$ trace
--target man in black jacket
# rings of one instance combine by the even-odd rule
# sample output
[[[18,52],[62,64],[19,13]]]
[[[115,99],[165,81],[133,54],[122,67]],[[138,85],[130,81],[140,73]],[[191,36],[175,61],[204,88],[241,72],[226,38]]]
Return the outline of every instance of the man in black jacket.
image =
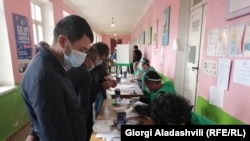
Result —
[[[86,137],[86,125],[83,112],[77,101],[77,95],[68,75],[67,71],[73,67],[79,67],[83,62],[86,56],[86,52],[89,48],[92,41],[93,43],[93,34],[91,28],[85,19],[76,15],[70,15],[60,20],[56,25],[54,32],[54,38],[52,46],[48,48],[42,47],[33,59],[24,73],[21,87],[22,91],[22,96],[26,105],[27,111],[32,123],[33,133],[38,136],[40,141],[83,141]]]

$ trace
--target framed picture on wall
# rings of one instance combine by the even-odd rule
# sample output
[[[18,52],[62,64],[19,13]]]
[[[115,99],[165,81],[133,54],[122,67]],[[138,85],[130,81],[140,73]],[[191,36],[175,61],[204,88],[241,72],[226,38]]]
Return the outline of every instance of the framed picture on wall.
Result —
[[[250,14],[250,0],[227,0],[227,8],[226,19],[229,20],[245,15]]]
[[[157,48],[157,42],[158,38],[157,40],[158,32],[158,19],[153,23],[152,36],[152,44],[153,48]]]
[[[152,26],[150,26],[149,28],[148,26],[147,33],[147,45],[151,45],[152,41]]]
[[[170,6],[169,6],[164,10],[163,17],[163,26],[162,41],[162,45],[168,45],[169,43],[169,33],[170,19]]]

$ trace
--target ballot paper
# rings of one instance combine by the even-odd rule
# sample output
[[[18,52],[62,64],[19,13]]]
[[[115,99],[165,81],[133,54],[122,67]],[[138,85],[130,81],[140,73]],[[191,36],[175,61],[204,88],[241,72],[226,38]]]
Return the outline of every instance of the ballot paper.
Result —
[[[131,105],[127,105],[129,106],[125,106],[113,107],[113,109],[117,112],[126,112],[126,118],[134,117],[138,117],[140,115],[133,109],[135,108]]]
[[[97,133],[111,132],[113,124],[114,124],[112,120],[96,120],[93,126],[93,131]]]
[[[105,141],[109,141],[110,140],[115,141],[119,141],[120,139],[120,131],[118,129],[114,128],[110,131],[112,132],[104,133],[98,133],[96,134],[96,138],[101,138]]]

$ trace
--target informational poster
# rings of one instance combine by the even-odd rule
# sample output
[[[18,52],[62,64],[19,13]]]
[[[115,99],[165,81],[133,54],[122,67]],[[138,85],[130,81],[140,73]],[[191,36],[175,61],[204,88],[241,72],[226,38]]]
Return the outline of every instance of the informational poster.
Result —
[[[227,56],[228,47],[229,33],[229,26],[227,26],[225,27],[219,29],[217,40],[216,43],[216,56]]]
[[[169,43],[169,34],[170,20],[170,6],[169,6],[164,10],[163,17],[163,24],[162,39],[162,45],[168,45]]]
[[[243,36],[245,25],[245,23],[239,23],[237,24],[236,24],[230,27],[230,31],[229,46],[229,56],[241,56],[242,54],[242,48],[241,50]]]
[[[215,56],[216,50],[216,45],[218,34],[218,29],[215,29],[208,32],[208,39],[207,52],[207,56]]]
[[[244,52],[243,51],[244,57],[250,57],[250,21],[248,21],[246,25],[246,28],[244,38],[243,48]]]
[[[157,20],[153,23],[152,36],[152,44],[153,48],[157,48],[157,41],[158,37],[157,39],[158,29],[158,20]]]
[[[217,86],[222,88],[226,90],[228,89],[229,82],[229,78],[231,69],[231,60],[229,59],[225,59],[221,58],[220,60],[219,58],[218,69],[218,73]]]
[[[233,82],[236,83],[248,86],[250,86],[250,61],[248,60],[235,60],[234,72],[233,77]]]
[[[28,18],[24,16],[13,13],[12,12],[14,28],[16,43],[17,52],[19,68],[19,72],[22,73],[24,72],[29,62],[29,61],[32,57],[31,39],[29,26],[28,22]]]
[[[204,73],[214,76],[218,75],[217,74],[217,62],[215,61],[211,61],[205,60],[204,63]]]

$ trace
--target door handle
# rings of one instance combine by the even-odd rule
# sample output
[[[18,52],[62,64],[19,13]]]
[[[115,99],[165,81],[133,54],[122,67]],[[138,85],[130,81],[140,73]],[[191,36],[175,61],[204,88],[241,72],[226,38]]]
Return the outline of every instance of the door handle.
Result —
[[[192,67],[192,71],[200,69],[197,67]]]

